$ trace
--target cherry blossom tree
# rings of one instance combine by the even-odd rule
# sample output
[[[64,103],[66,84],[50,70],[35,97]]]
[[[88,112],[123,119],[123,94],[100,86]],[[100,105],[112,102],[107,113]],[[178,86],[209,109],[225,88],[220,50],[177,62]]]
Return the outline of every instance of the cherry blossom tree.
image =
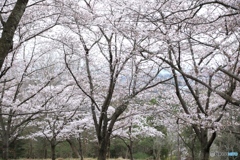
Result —
[[[27,125],[34,124],[33,120],[40,116],[47,121],[38,122],[39,128],[38,136],[45,136],[51,144],[53,153],[55,147],[59,141],[67,139],[71,143],[71,137],[79,137],[87,123],[91,121],[95,129],[99,150],[98,160],[106,159],[107,149],[110,143],[110,137],[117,136],[129,139],[129,151],[131,152],[132,140],[137,137],[137,132],[142,133],[146,130],[152,131],[154,135],[158,133],[152,126],[148,126],[148,121],[151,114],[155,115],[155,119],[163,123],[158,125],[168,125],[163,120],[171,122],[172,126],[167,128],[179,126],[178,135],[181,135],[184,130],[191,128],[200,144],[202,160],[208,160],[210,149],[219,132],[225,127],[225,131],[236,132],[237,119],[234,119],[234,127],[230,127],[233,121],[226,116],[237,110],[240,103],[239,98],[239,45],[239,0],[216,1],[206,0],[200,1],[196,0],[156,1],[143,0],[140,2],[131,0],[125,1],[104,0],[100,2],[96,0],[72,0],[68,1],[20,0],[0,2],[1,37],[0,42],[0,90],[1,96],[0,103],[1,109],[0,120],[3,145],[6,149],[4,159],[8,158],[7,149],[9,144],[16,139]],[[157,103],[158,108],[149,103],[153,98]],[[88,119],[91,112],[91,120]],[[152,107],[156,110],[151,112]],[[51,158],[55,159],[54,153]]]
[[[15,0],[13,1],[5,0],[0,2],[0,22],[1,20],[0,29],[1,33],[0,46],[0,69],[1,97],[0,101],[1,111],[1,137],[3,144],[3,159],[8,159],[9,153],[8,149],[10,144],[14,142],[21,134],[24,129],[32,120],[36,118],[42,107],[51,97],[44,100],[38,95],[58,76],[59,72],[55,74],[49,75],[43,78],[42,72],[38,72],[42,69],[43,64],[47,64],[41,60],[41,55],[34,55],[41,50],[41,47],[37,47],[36,43],[42,43],[37,37],[55,26],[59,15],[55,10],[50,10],[53,8],[48,3],[41,0],[32,1],[24,0]],[[50,66],[44,66],[44,67],[48,68]],[[39,10],[40,12],[35,12]]]
[[[55,86],[48,86],[45,93],[42,96],[46,98],[54,96],[53,98],[45,104],[44,108],[45,110],[44,115],[39,118],[39,121],[36,122],[38,127],[38,131],[32,135],[29,136],[34,137],[45,137],[49,141],[51,148],[52,155],[52,159],[55,160],[56,158],[55,149],[58,143],[62,142],[71,137],[78,137],[79,133],[83,132],[83,127],[91,126],[91,123],[89,123],[89,113],[84,109],[86,105],[83,98],[79,97],[79,94],[76,93],[76,87],[71,84],[58,84]]]
[[[129,105],[129,107],[126,112],[121,115],[115,125],[114,128],[112,135],[113,138],[118,138],[122,140],[127,147],[128,149],[129,155],[131,160],[133,159],[133,144],[135,140],[147,137],[164,137],[164,134],[159,130],[157,130],[157,124],[154,124],[154,121],[151,121],[151,118],[156,110],[156,106],[151,106],[151,105],[147,103],[144,104],[135,104]],[[146,99],[146,103],[147,102],[150,99]]]
[[[158,55],[159,58],[171,66],[174,79],[174,84],[176,95],[179,100],[176,104],[180,104],[182,108],[182,113],[178,124],[182,119],[184,124],[187,122],[191,124],[201,144],[201,159],[209,159],[209,151],[212,144],[216,137],[216,133],[222,126],[220,122],[225,113],[229,103],[238,105],[237,98],[232,97],[238,97],[236,85],[237,77],[234,78],[234,73],[238,74],[238,58],[239,53],[238,48],[239,44],[238,37],[238,32],[236,28],[238,21],[235,19],[239,9],[233,6],[230,2],[194,1],[191,4],[186,1],[174,4],[170,3],[160,3],[150,10],[150,14],[137,13],[151,23],[157,28],[155,32],[158,37],[151,37],[157,44],[161,43],[166,45],[165,49],[149,49],[144,46],[141,47],[143,51],[151,55]],[[229,24],[233,25],[230,28]]]
[[[32,52],[27,55],[24,54],[23,56],[13,58],[8,56],[5,62],[11,63],[7,65],[12,67],[8,69],[6,73],[2,78],[0,82],[1,94],[0,104],[1,108],[0,112],[1,134],[2,145],[3,151],[3,159],[7,159],[9,155],[8,153],[8,149],[11,143],[14,143],[31,121],[37,118],[42,111],[42,107],[54,96],[50,96],[43,99],[41,94],[51,82],[53,82],[58,77],[59,73],[55,73],[55,75],[48,77],[43,78],[43,74],[41,77],[41,68],[36,67],[34,62],[39,58],[35,53],[36,46],[34,46]],[[23,65],[23,67],[19,67],[19,64]]]
[[[49,46],[45,44],[48,48],[42,48],[43,41],[34,36],[30,38],[22,44],[21,40],[16,43],[14,50],[5,57],[3,66],[1,74],[0,86],[1,90],[1,98],[0,102],[1,110],[1,138],[3,146],[3,159],[8,159],[9,153],[8,149],[10,145],[14,143],[19,137],[23,131],[29,124],[33,120],[41,113],[43,105],[53,97],[51,96],[45,99],[44,100],[41,94],[50,83],[55,83],[58,81],[59,77],[63,71],[60,66],[56,67],[51,59],[53,60],[55,58],[49,58],[48,52],[54,52],[54,48]]]
[[[119,17],[110,11],[115,7],[109,2],[107,2],[103,5],[93,1],[87,2],[86,0],[84,4],[80,4],[72,5],[72,3],[66,6],[65,14],[70,17],[62,22],[66,24],[66,30],[69,37],[67,42],[62,39],[63,48],[65,56],[65,63],[76,84],[80,90],[91,102],[90,108],[91,108],[95,129],[99,146],[99,152],[98,159],[106,159],[107,148],[116,122],[118,119],[124,112],[135,97],[139,96],[139,98],[150,95],[146,91],[168,80],[159,78],[158,75],[162,69],[162,61],[156,62],[151,62],[146,58],[138,56],[137,43],[142,40],[137,38],[131,40],[123,36],[122,33],[114,30],[114,23],[118,23]],[[108,115],[109,107],[114,102],[115,110],[111,116]],[[83,12],[86,18],[82,19]],[[130,31],[132,35],[135,30]],[[104,24],[109,21],[109,25]]]

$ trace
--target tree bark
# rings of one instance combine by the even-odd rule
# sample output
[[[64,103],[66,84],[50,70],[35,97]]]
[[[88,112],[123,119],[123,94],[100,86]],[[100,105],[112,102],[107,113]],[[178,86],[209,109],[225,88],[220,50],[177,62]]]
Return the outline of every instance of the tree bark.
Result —
[[[200,156],[201,160],[209,160],[209,156],[210,148],[206,147],[206,144],[201,144],[201,158]]]
[[[52,160],[55,160],[56,158],[56,151],[55,153],[56,145],[55,144],[51,144],[51,150]]]
[[[130,156],[130,160],[133,160],[133,142],[134,141],[130,140],[129,152]]]
[[[11,123],[11,120],[8,119],[7,124],[8,122],[6,129],[4,125],[3,126],[4,120],[2,116],[0,116],[0,118],[2,129],[1,133],[2,141],[2,159],[4,160],[8,160],[9,158],[9,153],[10,139],[9,141],[10,136],[9,131],[10,131],[9,127]]]
[[[201,158],[199,159],[204,160],[209,160],[210,154],[209,156],[211,145],[212,147],[212,144],[216,137],[216,132],[214,132],[211,136],[209,140],[208,137],[208,129],[201,129],[200,132],[202,133],[198,134],[200,133],[197,134],[202,136],[200,137],[199,138],[201,145]]]
[[[65,140],[68,142],[73,152],[77,157],[77,158],[81,158],[81,160],[83,160],[82,157],[81,155],[80,157],[80,154],[73,143],[70,139]]]
[[[43,149],[44,153],[44,159],[47,159],[48,157],[47,144],[48,146],[47,141],[48,140],[44,139]]]
[[[2,146],[2,159],[4,160],[8,160],[9,156],[9,142],[8,138],[5,138],[5,136],[2,142],[3,143]]]
[[[27,5],[28,1],[29,0],[18,0],[15,5],[11,13],[6,22],[5,23],[2,19],[1,21],[3,28],[2,34],[0,38],[0,71],[2,70],[2,66],[6,57],[11,50],[13,46],[13,40],[14,34],[19,23],[23,15]],[[9,137],[10,136],[6,135],[2,137],[3,146],[2,152],[2,158],[5,160],[7,160],[9,157]],[[1,129],[5,130],[4,128]],[[0,15],[1,17],[1,13]]]
[[[14,8],[11,13],[6,22],[2,22],[3,28],[2,37],[1,35],[0,42],[0,71],[2,68],[2,66],[6,57],[11,50],[13,46],[13,40],[14,34],[19,23],[25,11],[28,1],[29,0],[18,0]]]
[[[79,133],[78,143],[79,147],[79,152],[81,160],[85,159],[83,157],[83,150],[82,146],[81,133]]]
[[[107,150],[108,144],[108,140],[111,140],[109,139],[103,139],[100,144],[99,150],[97,151],[99,151],[98,154],[98,160],[106,160],[107,156]]]
[[[100,128],[97,128],[102,132],[97,132],[99,133],[98,136],[99,147],[98,160],[106,160],[107,156],[107,151],[108,145],[110,142],[110,137],[115,123],[120,115],[125,111],[127,107],[129,102],[127,101],[117,107],[114,113],[111,118],[109,125],[108,123],[108,119],[106,115],[103,116],[103,126],[101,126],[99,125]]]
[[[132,133],[132,122],[131,125],[129,128],[129,132],[130,136],[129,139],[130,143],[129,141],[130,144],[128,145],[130,157],[130,160],[133,160],[133,146]]]

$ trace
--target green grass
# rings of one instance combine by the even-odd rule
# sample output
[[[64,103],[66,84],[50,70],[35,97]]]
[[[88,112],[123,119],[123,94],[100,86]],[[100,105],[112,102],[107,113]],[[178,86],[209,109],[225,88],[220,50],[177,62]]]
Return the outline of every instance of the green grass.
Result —
[[[63,158],[60,157],[56,158],[56,160],[81,160],[78,158]],[[50,158],[46,159],[30,159],[22,158],[17,160],[52,160]],[[116,159],[109,158],[111,159],[106,159],[109,160],[127,160],[125,159],[124,159],[120,157]],[[84,158],[84,160],[97,160],[97,158]]]

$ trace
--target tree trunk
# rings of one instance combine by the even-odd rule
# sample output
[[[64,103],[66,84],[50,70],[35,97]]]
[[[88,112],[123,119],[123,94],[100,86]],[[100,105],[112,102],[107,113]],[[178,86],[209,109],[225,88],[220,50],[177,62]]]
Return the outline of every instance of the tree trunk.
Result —
[[[10,146],[9,141],[9,135],[6,130],[5,133],[2,134],[3,138],[2,136],[2,159],[4,160],[8,160],[9,158],[9,144]]]
[[[130,141],[129,144],[130,142],[129,147],[130,160],[133,160],[133,146],[132,133],[132,122],[129,128],[130,139],[129,139]]]
[[[110,159],[111,155],[110,154],[110,141],[109,139],[107,150],[107,159]]]
[[[211,147],[216,137],[216,132],[214,132],[211,136],[209,140],[208,137],[208,129],[201,129],[201,136],[200,140],[201,146],[201,160],[209,160],[210,147]]]
[[[107,156],[107,150],[108,144],[106,140],[103,140],[100,145],[99,148],[100,146],[98,154],[98,160],[106,160]]]
[[[209,160],[209,150],[211,149],[207,148],[208,140],[208,138],[207,129],[200,129],[201,133],[200,144],[201,142],[201,160]]]
[[[2,22],[4,23],[2,33],[2,35],[0,39],[0,71],[2,68],[2,66],[4,62],[5,58],[8,54],[8,53],[11,49],[13,45],[13,39],[15,31],[25,11],[26,5],[27,7],[28,0],[18,0],[7,21],[6,22]]]
[[[32,140],[30,140],[29,147],[29,156],[28,154],[29,158],[34,158],[33,153],[33,146],[32,142],[33,144]]]
[[[118,107],[116,109],[114,113],[111,118],[109,125],[108,124],[109,121],[105,112],[102,112],[103,116],[102,117],[101,116],[99,121],[103,122],[99,124],[102,124],[100,125],[98,125],[96,121],[95,124],[95,128],[97,132],[98,142],[99,145],[98,160],[106,160],[107,157],[108,145],[110,142],[110,138],[113,128],[114,125],[117,119],[126,109],[129,102],[127,102],[129,101],[125,102]],[[101,125],[103,124],[103,126]]]
[[[102,148],[99,149],[98,160],[106,160],[106,158],[107,150],[105,149],[100,149]]]
[[[209,160],[209,151],[211,150],[206,149],[202,149],[201,152],[201,160]]]
[[[81,160],[83,160],[82,157],[81,155],[80,157],[79,151],[78,153],[77,149],[73,143],[70,139],[65,140],[68,142],[71,148],[73,153],[78,157],[76,158],[81,158]]]
[[[133,154],[132,143],[133,143],[131,139],[130,141],[130,145],[128,145],[129,152],[130,158],[130,160],[133,160]]]
[[[8,139],[4,139],[2,143],[3,143],[2,148],[2,159],[4,160],[8,160],[9,156],[9,144]]]
[[[56,150],[56,145],[55,144],[51,144],[51,148],[52,160],[55,160],[56,159],[55,148]]]
[[[79,152],[81,159],[82,160],[83,160],[83,151],[81,137],[81,133],[79,133],[78,143],[79,145]]]
[[[43,147],[44,155],[44,159],[47,159],[48,158],[47,154],[48,156],[47,146],[47,142],[45,138],[44,140],[44,147],[43,145],[44,149]]]

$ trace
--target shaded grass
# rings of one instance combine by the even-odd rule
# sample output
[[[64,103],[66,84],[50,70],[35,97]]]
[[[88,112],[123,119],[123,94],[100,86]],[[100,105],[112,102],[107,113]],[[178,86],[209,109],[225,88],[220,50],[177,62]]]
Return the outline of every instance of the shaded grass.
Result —
[[[80,158],[62,158],[58,157],[58,158],[55,159],[57,160],[80,160]],[[21,158],[16,160],[52,160],[50,158],[46,159],[33,159]],[[126,160],[128,159],[124,159],[120,157],[115,159],[114,158],[106,159],[109,160]],[[97,158],[84,158],[84,160],[97,160]]]

